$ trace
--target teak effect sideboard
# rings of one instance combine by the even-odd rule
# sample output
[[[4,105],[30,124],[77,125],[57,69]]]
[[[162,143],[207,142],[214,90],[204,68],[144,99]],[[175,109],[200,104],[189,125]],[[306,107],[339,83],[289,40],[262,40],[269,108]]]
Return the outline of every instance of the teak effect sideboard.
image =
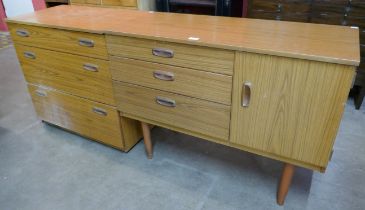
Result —
[[[357,28],[299,23],[233,18],[146,12],[117,9],[76,6],[60,6],[7,20],[36,111],[41,119],[127,152],[140,139],[142,127],[147,155],[152,159],[152,145],[150,135],[150,125],[156,125],[285,162],[276,200],[283,205],[296,166],[324,172],[329,161],[336,136],[356,67],[359,63],[359,32]]]

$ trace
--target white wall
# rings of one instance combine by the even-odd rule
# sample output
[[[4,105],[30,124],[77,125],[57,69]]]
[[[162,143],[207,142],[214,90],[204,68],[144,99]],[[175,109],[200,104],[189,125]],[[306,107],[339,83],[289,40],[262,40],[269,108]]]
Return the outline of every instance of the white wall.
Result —
[[[5,10],[7,17],[13,17],[15,16],[33,12],[34,10],[32,0],[3,0],[3,2]]]
[[[138,0],[138,6],[139,10],[151,11],[155,11],[156,10],[155,1],[156,0]]]

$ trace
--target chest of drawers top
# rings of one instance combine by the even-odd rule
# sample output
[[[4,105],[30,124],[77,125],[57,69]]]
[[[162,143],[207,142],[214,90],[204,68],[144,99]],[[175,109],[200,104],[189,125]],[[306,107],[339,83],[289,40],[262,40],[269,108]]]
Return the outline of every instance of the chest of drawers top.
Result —
[[[98,8],[72,5],[74,6],[60,6],[8,19],[8,22],[87,32],[105,34],[118,35],[194,45],[265,54],[342,64],[357,66],[360,61],[359,38],[359,29],[350,27],[277,21],[222,17],[151,12],[106,8]]]

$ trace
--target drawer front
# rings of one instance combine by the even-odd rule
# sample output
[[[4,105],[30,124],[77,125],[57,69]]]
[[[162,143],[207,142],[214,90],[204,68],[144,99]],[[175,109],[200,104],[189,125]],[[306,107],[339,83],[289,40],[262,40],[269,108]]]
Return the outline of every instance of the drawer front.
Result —
[[[217,139],[227,141],[229,136],[230,107],[228,106],[202,100],[156,90],[116,81],[113,81],[113,85],[116,97],[118,109],[123,112],[135,116],[155,121],[164,124],[171,125],[177,128],[184,130],[188,133],[192,132],[205,135]]]
[[[105,39],[104,35],[88,33],[71,31],[41,27],[37,27],[33,26],[17,24],[9,24],[10,31],[12,39],[16,44],[20,44],[58,51],[81,55],[98,58],[104,59],[108,59],[108,56],[106,48]]]
[[[148,87],[180,94],[184,95],[208,100],[224,104],[231,105],[232,76],[225,75],[178,67],[171,66],[167,65],[135,60],[126,58],[116,57],[111,57],[111,69],[113,80],[116,80]]]
[[[233,73],[234,52],[233,51],[211,48],[164,42],[135,38],[118,36],[108,35],[106,36],[109,54],[114,55],[141,60],[151,61],[154,62],[195,69],[206,71],[232,75]]]
[[[117,148],[123,148],[123,143],[120,127],[120,120],[118,112],[114,107],[94,102],[74,96],[32,85],[28,85],[29,91],[30,92],[35,109],[39,117],[43,120],[83,135]]]
[[[88,5],[86,4],[93,5],[99,5],[101,4],[101,0],[71,0],[71,4],[84,4]]]
[[[16,49],[26,80],[30,83],[43,85],[75,95],[111,105],[115,105],[112,86],[111,77],[109,70],[109,62],[104,60],[74,55],[31,47],[20,45],[16,45]]]
[[[103,5],[108,6],[113,6],[130,7],[137,7],[137,0],[103,0],[102,3]]]

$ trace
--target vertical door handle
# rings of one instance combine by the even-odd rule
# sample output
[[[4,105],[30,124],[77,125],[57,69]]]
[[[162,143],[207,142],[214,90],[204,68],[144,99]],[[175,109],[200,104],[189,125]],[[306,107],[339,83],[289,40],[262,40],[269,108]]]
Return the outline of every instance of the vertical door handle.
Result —
[[[81,46],[90,47],[94,47],[94,41],[90,39],[83,38],[79,38],[79,45]]]
[[[244,81],[242,88],[241,103],[242,107],[248,107],[250,103],[251,95],[251,91],[252,83],[248,81],[246,81],[245,83]]]

